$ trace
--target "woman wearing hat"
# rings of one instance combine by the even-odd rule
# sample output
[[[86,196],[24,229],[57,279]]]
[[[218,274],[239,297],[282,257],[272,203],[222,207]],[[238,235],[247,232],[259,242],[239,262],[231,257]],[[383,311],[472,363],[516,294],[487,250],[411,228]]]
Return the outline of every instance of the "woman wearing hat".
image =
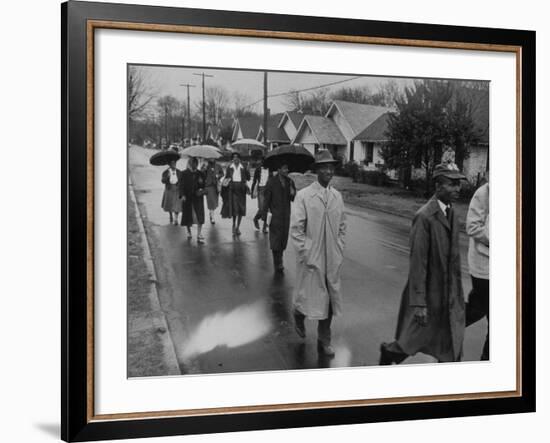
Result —
[[[250,179],[250,174],[247,168],[241,162],[240,154],[236,152],[233,152],[232,157],[232,162],[227,168],[225,178],[230,180],[229,187],[229,201],[230,207],[229,211],[233,220],[233,234],[239,236],[240,232],[239,228],[242,220],[242,217],[246,215],[246,205],[247,183]]]
[[[178,184],[181,179],[182,171],[176,168],[176,161],[172,160],[169,164],[169,168],[162,172],[161,182],[165,185],[161,206],[164,211],[169,213],[170,223],[178,224],[178,215],[182,208],[181,202],[179,198]]]
[[[305,318],[318,321],[318,352],[331,358],[335,353],[331,345],[331,318],[342,313],[342,296],[340,288],[340,276],[343,260],[344,240],[346,229],[344,203],[341,194],[330,185],[337,162],[333,158],[329,151],[323,150],[316,155],[314,166],[317,174],[317,180],[297,193],[290,226],[291,237],[297,253],[297,287],[294,299],[294,316],[296,333],[301,337],[305,337]]]

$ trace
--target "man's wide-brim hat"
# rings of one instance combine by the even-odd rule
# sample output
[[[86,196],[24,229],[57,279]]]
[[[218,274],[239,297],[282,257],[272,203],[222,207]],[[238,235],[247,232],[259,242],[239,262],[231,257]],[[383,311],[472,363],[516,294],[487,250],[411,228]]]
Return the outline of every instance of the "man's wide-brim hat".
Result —
[[[456,164],[452,163],[443,163],[438,165],[434,167],[433,178],[435,179],[438,177],[445,177],[449,179],[456,180],[456,179],[461,180],[466,180],[466,178],[459,170]]]
[[[315,154],[315,160],[313,165],[314,167],[318,167],[327,164],[331,164],[335,165],[339,163],[339,161],[334,159],[330,152],[327,150],[322,150]]]

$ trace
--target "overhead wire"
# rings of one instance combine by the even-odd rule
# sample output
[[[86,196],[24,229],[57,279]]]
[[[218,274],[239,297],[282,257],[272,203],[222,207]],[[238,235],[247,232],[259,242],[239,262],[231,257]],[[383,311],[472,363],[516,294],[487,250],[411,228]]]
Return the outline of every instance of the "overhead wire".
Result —
[[[351,78],[350,78],[329,83],[312,87],[307,88],[298,90],[291,90],[286,92],[269,95],[268,94],[268,98],[278,97],[281,96],[311,91],[317,89],[323,88],[351,81],[357,79],[362,78],[362,76],[356,76]],[[265,99],[263,97],[258,100],[254,102],[247,105],[243,106],[243,109],[253,106],[259,103]]]

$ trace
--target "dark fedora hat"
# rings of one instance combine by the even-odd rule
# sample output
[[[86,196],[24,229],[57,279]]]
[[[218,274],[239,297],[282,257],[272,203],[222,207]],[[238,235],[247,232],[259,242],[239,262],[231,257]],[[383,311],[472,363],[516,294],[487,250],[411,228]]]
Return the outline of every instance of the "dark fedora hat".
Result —
[[[466,178],[459,170],[455,163],[442,163],[435,166],[434,171],[432,176],[434,180],[439,177],[445,177],[453,180],[458,179],[462,180],[466,180]]]
[[[326,150],[319,150],[315,155],[315,160],[313,166],[316,167],[321,166],[325,164],[331,164],[335,165],[339,163],[339,161],[334,159],[330,151]]]

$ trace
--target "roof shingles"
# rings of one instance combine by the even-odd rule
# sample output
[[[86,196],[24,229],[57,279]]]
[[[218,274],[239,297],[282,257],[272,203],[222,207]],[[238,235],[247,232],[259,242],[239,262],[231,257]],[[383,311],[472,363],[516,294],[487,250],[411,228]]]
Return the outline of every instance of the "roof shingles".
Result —
[[[362,131],[369,126],[382,115],[388,112],[392,111],[392,109],[387,107],[354,103],[341,100],[335,100],[328,112],[327,116],[333,112],[333,106],[336,106],[340,111],[345,119],[349,124],[355,137]]]
[[[303,120],[301,126],[307,124],[311,130],[314,136],[317,140],[319,144],[346,145],[347,141],[333,120],[320,116],[306,115]]]

